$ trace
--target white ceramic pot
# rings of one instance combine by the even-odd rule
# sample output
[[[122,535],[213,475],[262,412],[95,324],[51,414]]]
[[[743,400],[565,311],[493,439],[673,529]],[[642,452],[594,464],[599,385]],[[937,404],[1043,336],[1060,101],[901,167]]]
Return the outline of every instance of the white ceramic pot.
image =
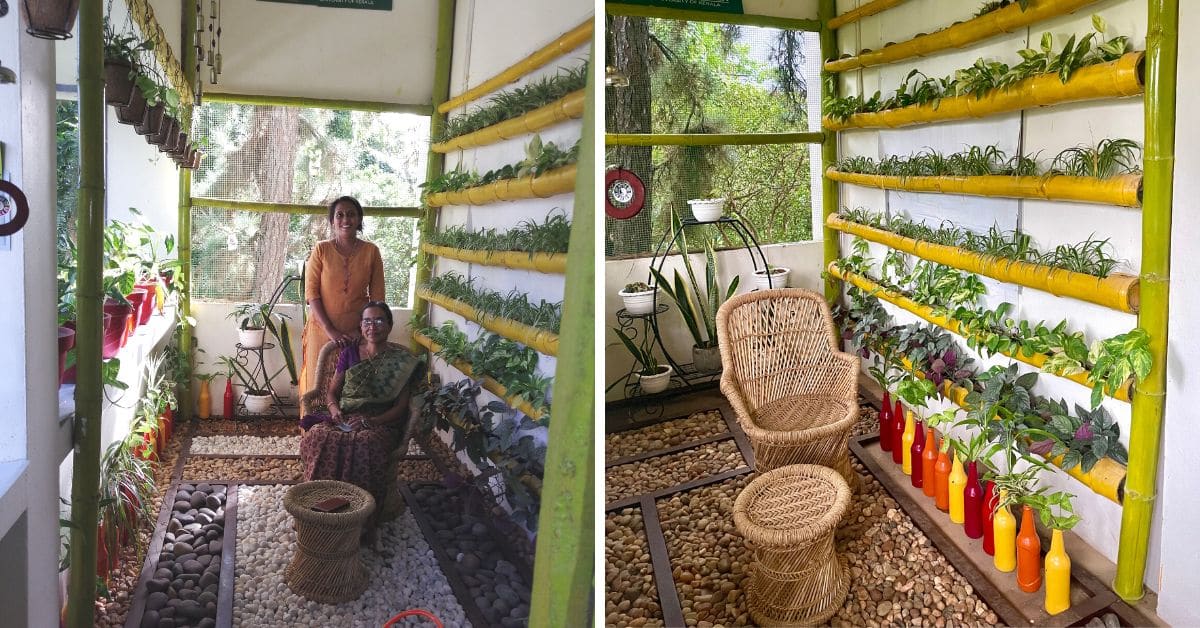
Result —
[[[770,284],[768,284],[768,277],[765,270],[754,271],[753,276],[756,289],[783,288],[789,287],[788,283],[790,274],[790,269],[778,267],[772,269],[776,272],[770,278]]]
[[[244,399],[247,414],[254,415],[259,415],[268,413],[271,409],[273,399],[271,395],[257,395],[245,394]]]
[[[697,221],[702,222],[711,222],[720,219],[722,214],[725,199],[721,198],[713,199],[693,199],[687,201],[691,208],[693,214]]]
[[[239,343],[245,348],[257,348],[263,345],[265,329],[238,329]]]
[[[654,289],[646,291],[628,293],[623,290],[617,293],[622,297],[625,309],[629,314],[636,315],[641,315],[653,313],[657,288]]]
[[[669,386],[672,369],[669,365],[661,365],[659,368],[661,372],[657,374],[648,376],[639,374],[639,386],[644,394],[652,394],[664,391]]]

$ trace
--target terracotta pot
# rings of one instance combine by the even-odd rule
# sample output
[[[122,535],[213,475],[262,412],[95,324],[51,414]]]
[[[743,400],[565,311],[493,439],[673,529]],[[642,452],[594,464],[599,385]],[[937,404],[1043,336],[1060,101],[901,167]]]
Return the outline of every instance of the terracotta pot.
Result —
[[[79,6],[79,0],[62,0],[52,1],[44,0],[32,1],[18,0],[24,9],[20,12],[25,16],[26,32],[33,36],[45,39],[69,39],[77,18]]]
[[[131,75],[133,69],[131,65],[123,60],[113,59],[104,59],[105,100],[107,104],[119,106],[128,106],[133,99],[134,85]]]
[[[160,146],[170,138],[178,133],[179,124],[176,119],[168,115],[164,115],[162,122],[159,127],[158,132],[145,136],[148,143]]]
[[[156,134],[159,130],[164,120],[165,106],[162,102],[146,107],[141,121],[134,126],[136,134],[145,135]]]
[[[59,361],[58,360],[60,386],[64,384],[65,363],[67,354],[70,349],[74,347],[75,341],[75,330],[61,325],[58,329],[58,339]]]
[[[104,305],[104,311],[108,316],[105,320],[104,328],[102,357],[106,359],[114,357],[127,340],[128,322],[133,310],[130,305],[117,301],[107,301]]]
[[[124,124],[134,125],[140,123],[144,118],[147,103],[144,95],[136,85],[132,91],[130,102],[127,106],[116,106],[117,120]]]

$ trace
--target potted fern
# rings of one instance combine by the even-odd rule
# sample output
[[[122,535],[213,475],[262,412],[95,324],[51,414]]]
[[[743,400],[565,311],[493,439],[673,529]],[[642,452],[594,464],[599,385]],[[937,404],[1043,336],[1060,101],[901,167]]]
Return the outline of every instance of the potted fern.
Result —
[[[638,366],[637,371],[639,378],[639,385],[643,393],[650,394],[662,392],[669,385],[672,368],[668,365],[660,365],[654,356],[652,351],[640,347],[619,328],[613,328],[624,346],[634,358]]]

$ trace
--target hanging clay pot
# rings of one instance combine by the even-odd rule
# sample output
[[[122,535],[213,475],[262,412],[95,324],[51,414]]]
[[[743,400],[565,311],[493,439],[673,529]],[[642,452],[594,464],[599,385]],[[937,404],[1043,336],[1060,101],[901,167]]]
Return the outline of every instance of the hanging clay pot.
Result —
[[[924,488],[925,482],[924,467],[925,469],[924,456],[924,451],[927,441],[923,423],[922,421],[916,421],[911,446],[911,483],[913,487],[920,488]],[[932,483],[933,479],[931,475],[929,478]]]
[[[1051,615],[1056,615],[1070,608],[1070,599],[1071,561],[1065,550],[1062,531],[1055,528],[1052,532],[1051,548],[1044,558],[1046,586],[1044,608]]]
[[[1040,540],[1036,530],[1033,509],[1026,504],[1022,509],[1021,525],[1017,535],[1016,544],[1016,552],[1017,580],[1019,588],[1023,591],[1031,593],[1037,591],[1041,586],[1041,565]]]
[[[118,121],[123,124],[132,125],[140,123],[144,118],[147,102],[140,88],[135,87],[132,91],[129,104],[125,106],[118,106],[115,108]]]
[[[148,135],[158,133],[164,118],[165,110],[165,104],[160,102],[151,106],[147,106],[144,112],[142,120],[134,125],[135,132],[140,135]]]
[[[885,390],[883,397],[881,408],[878,414],[878,427],[880,447],[882,451],[888,452],[892,451],[891,407],[891,400],[889,392]]]
[[[978,467],[976,461],[970,461],[967,466],[967,480],[963,491],[964,511],[964,529],[968,537],[974,539],[982,537],[983,533],[982,519],[983,491],[978,479]]]
[[[121,106],[128,106],[133,99],[134,84],[132,75],[133,69],[131,64],[124,60],[118,59],[105,59],[103,69],[105,88],[105,102],[110,105]]]
[[[22,2],[24,9],[21,13],[25,18],[27,33],[35,37],[46,39],[64,40],[72,37],[72,33],[78,15],[79,5],[79,0],[62,0],[52,1],[48,0],[30,1],[26,0]]]

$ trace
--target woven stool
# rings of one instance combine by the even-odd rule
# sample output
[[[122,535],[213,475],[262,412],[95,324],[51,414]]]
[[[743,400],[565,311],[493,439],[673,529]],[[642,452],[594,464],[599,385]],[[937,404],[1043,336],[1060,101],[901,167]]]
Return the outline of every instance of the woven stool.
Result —
[[[285,510],[294,517],[297,539],[297,549],[290,564],[285,571],[285,581],[292,591],[312,601],[334,604],[357,599],[368,586],[367,572],[359,557],[360,539],[363,523],[375,509],[374,500],[368,492],[351,484],[330,480],[318,480],[295,485],[287,491],[284,498]],[[332,497],[343,497],[351,503],[343,512],[325,513],[316,511],[310,507]]]
[[[752,480],[736,499],[733,512],[734,523],[753,550],[753,559],[747,591],[747,606],[751,617],[760,625],[818,625],[832,617],[844,602],[849,586],[849,576],[844,557],[839,557],[834,551],[834,532],[849,505],[850,491],[843,477],[832,469],[816,465],[798,464],[771,470]]]

